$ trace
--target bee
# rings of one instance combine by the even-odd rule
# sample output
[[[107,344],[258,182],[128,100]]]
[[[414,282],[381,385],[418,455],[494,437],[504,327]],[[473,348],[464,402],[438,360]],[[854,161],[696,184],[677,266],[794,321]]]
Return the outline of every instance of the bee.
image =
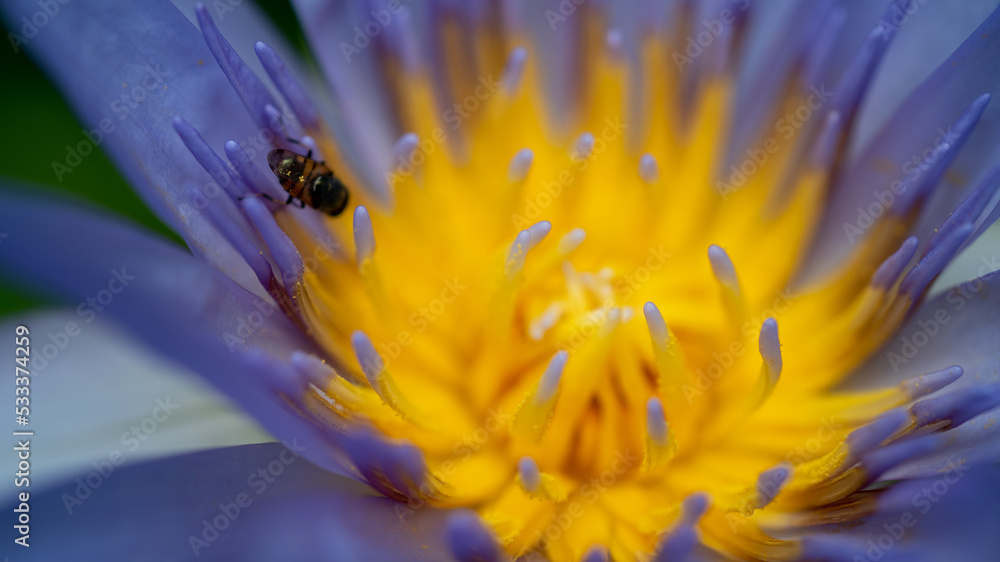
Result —
[[[286,149],[276,149],[269,152],[267,158],[268,164],[288,195],[286,206],[296,200],[300,209],[307,205],[331,216],[336,216],[342,213],[348,204],[349,194],[348,189],[323,162],[312,159],[312,149],[305,156]],[[281,203],[268,195],[262,194],[267,199]]]

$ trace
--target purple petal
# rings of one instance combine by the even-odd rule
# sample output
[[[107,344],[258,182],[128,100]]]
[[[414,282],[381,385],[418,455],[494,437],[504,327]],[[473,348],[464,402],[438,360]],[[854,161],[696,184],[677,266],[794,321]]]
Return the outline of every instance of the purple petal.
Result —
[[[925,479],[899,483],[891,487],[878,498],[877,512],[861,524],[824,529],[824,534],[805,538],[802,558],[835,561],[877,560],[881,561],[932,562],[958,559],[971,562],[993,562],[1000,551],[1000,536],[996,532],[996,521],[1000,520],[1000,504],[997,500],[997,491],[1000,487],[1000,469],[992,467],[974,469],[954,464],[941,473]]]
[[[930,418],[940,416],[952,418],[957,422],[965,421],[970,415],[989,409],[958,427],[931,437],[936,446],[931,454],[922,456],[889,473],[893,477],[933,474],[950,462],[960,462],[974,465],[1000,461],[1000,409],[991,407],[996,396],[995,386],[1000,380],[1000,300],[1000,272],[996,272],[951,289],[921,305],[911,318],[887,344],[853,375],[847,386],[870,388],[889,386],[910,378],[957,364],[965,370],[963,376],[916,408],[916,414]]]
[[[281,402],[275,392],[306,384],[286,359],[295,351],[318,353],[309,339],[300,333],[274,303],[261,300],[221,274],[177,248],[130,228],[65,205],[11,195],[0,208],[0,222],[9,233],[0,252],[0,271],[17,282],[28,283],[37,290],[45,290],[79,303],[88,315],[107,312],[153,348],[198,372],[238,403],[278,438],[297,438],[309,446],[311,459],[333,470],[344,470],[339,459],[334,457],[333,441],[340,437],[312,425]]]
[[[856,224],[859,206],[863,208],[879,202],[878,195],[892,188],[895,181],[916,174],[922,155],[942,143],[951,141],[947,130],[964,108],[985,93],[995,94],[1000,88],[1000,10],[996,10],[971,36],[968,40],[913,93],[865,148],[858,162],[834,185],[830,208],[820,232],[812,266],[817,268],[820,261],[827,261],[847,250],[851,241],[844,234],[844,224]],[[940,225],[947,215],[995,162],[998,152],[1000,108],[990,106],[984,113],[962,152],[950,168],[951,172],[933,194],[915,232],[925,232]]]
[[[316,467],[303,458],[300,444],[269,443],[205,451],[133,466],[117,467],[109,464],[104,475],[94,472],[32,497],[32,553],[41,559],[136,560],[140,559],[175,560],[442,560],[447,551],[443,544],[443,513],[429,508],[401,516],[396,502],[372,495],[366,486]]]
[[[400,13],[390,13],[387,9],[370,11],[365,2],[326,2],[315,0],[296,0],[293,4],[313,52],[316,56],[328,82],[339,121],[343,122],[344,128],[338,132],[345,141],[340,144],[352,161],[358,162],[359,174],[376,196],[385,197],[384,167],[388,164],[392,147],[401,132],[391,117],[393,113],[384,80],[379,71],[379,54],[381,43],[388,41],[388,36],[399,32],[404,23]],[[368,25],[369,35],[364,31]]]
[[[213,181],[191,156],[170,122],[179,115],[204,135],[208,145],[220,151],[226,140],[253,141],[260,132],[213,58],[198,31],[170,2],[73,2],[59,6],[60,12],[26,47],[44,67],[88,129],[105,130],[100,145],[156,214],[184,238],[191,248],[249,287],[257,282],[241,258],[228,245],[207,219],[200,214],[183,212],[182,207],[190,207],[184,187],[193,184],[204,188]],[[13,21],[38,10],[37,2],[25,0],[4,3],[1,10]]]

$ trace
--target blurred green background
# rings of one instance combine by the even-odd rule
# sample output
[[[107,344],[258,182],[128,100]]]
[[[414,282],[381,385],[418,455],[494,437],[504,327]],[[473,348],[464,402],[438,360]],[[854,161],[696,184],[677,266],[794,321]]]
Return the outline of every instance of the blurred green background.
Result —
[[[23,49],[18,54],[7,43],[0,48],[0,68],[6,78],[0,92],[0,123],[3,129],[0,139],[0,180],[10,187],[11,180],[45,185],[77,194],[181,244],[181,240],[151,213],[99,148],[70,173],[64,174],[60,183],[52,168],[53,157],[65,154],[66,146],[81,141],[83,127],[43,71]],[[288,0],[265,0],[256,2],[282,30],[293,45],[304,51],[302,34]],[[0,277],[0,316],[46,304],[45,299],[16,288]],[[10,29],[3,25],[4,38]]]

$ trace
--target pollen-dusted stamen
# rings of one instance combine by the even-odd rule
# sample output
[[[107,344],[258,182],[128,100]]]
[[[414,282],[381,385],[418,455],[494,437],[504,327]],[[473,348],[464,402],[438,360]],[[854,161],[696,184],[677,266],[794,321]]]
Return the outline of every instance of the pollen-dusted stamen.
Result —
[[[569,490],[568,485],[552,475],[543,473],[539,470],[538,465],[532,457],[526,456],[518,460],[518,481],[525,492],[536,498],[558,503],[565,501]]]
[[[704,493],[693,493],[683,500],[680,507],[680,516],[674,527],[661,540],[653,560],[657,562],[667,562],[687,559],[699,540],[695,527],[708,510],[711,504],[710,498]]]
[[[659,398],[653,397],[646,402],[646,427],[647,439],[645,456],[643,465],[646,470],[651,471],[656,470],[668,464],[677,453],[677,444],[672,432],[666,420],[663,405]]]
[[[524,267],[527,253],[537,246],[547,235],[551,229],[551,224],[545,221],[533,225],[527,229],[520,231],[508,251],[504,269],[505,275],[508,280],[512,279],[522,271]]]
[[[756,510],[762,509],[772,503],[790,477],[793,471],[792,466],[788,463],[782,463],[765,471],[760,474],[755,485],[756,496],[752,502],[751,507]]]
[[[971,386],[945,393],[939,396],[922,400],[913,405],[909,410],[918,428],[939,422],[947,421],[950,426],[957,427],[971,419],[1000,405],[1000,384],[990,384],[981,386]]]
[[[382,400],[404,418],[419,424],[424,425],[429,421],[424,413],[419,410],[401,391],[387,368],[385,362],[376,350],[370,338],[363,331],[355,331],[351,336],[351,342],[357,361],[370,385]]]
[[[552,226],[550,222],[546,221],[542,221],[531,226],[527,230],[529,236],[528,251],[535,248],[548,234],[551,230]]]
[[[527,177],[531,169],[534,158],[534,153],[530,148],[525,148],[518,151],[511,159],[508,165],[507,172],[507,180],[511,183],[519,183],[524,181]]]
[[[964,371],[962,367],[956,366],[952,366],[945,369],[911,378],[903,381],[900,385],[910,399],[915,399],[928,395],[949,385],[957,380],[963,375]]]
[[[681,384],[686,380],[686,367],[684,362],[683,353],[676,338],[671,332],[659,310],[654,303],[648,302],[642,307],[654,353],[658,378],[658,386],[672,396],[676,396],[679,392]],[[674,406],[673,399],[670,406]]]
[[[515,413],[512,423],[512,431],[523,438],[538,441],[543,434],[553,413],[559,394],[560,383],[568,358],[568,352],[560,351],[553,356],[537,384],[521,404]]]
[[[530,457],[525,456],[518,460],[518,474],[520,483],[525,490],[530,493],[536,493],[541,485],[541,475],[536,462]]]
[[[319,358],[314,355],[296,350],[289,356],[289,360],[310,384],[318,387],[322,387],[329,381],[337,377],[336,371],[329,365]]]

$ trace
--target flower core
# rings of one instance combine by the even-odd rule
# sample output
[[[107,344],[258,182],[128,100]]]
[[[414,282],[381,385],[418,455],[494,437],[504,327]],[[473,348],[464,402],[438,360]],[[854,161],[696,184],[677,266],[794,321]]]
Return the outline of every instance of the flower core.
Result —
[[[916,430],[948,428],[956,412],[928,401],[897,409],[956,380],[963,371],[953,366],[881,391],[838,392],[834,386],[891,336],[953,253],[973,235],[971,225],[946,223],[917,259],[917,240],[904,237],[919,205],[919,186],[875,223],[838,268],[799,280],[853,112],[850,100],[863,85],[847,79],[837,91],[807,82],[806,65],[790,74],[788,86],[741,157],[726,153],[735,134],[733,71],[737,24],[704,59],[678,65],[676,34],[649,34],[633,49],[595,13],[581,13],[581,65],[570,104],[544,97],[546,65],[519,27],[502,31],[487,18],[474,25],[454,14],[439,21],[440,61],[424,62],[407,50],[388,50],[378,60],[402,134],[382,184],[373,186],[315,113],[271,50],[258,43],[258,54],[295,109],[315,152],[352,190],[352,209],[337,218],[272,204],[279,231],[272,232],[257,200],[243,202],[286,282],[270,286],[278,301],[319,345],[331,370],[291,400],[302,413],[344,435],[374,435],[388,447],[382,457],[368,449],[351,457],[362,478],[398,501],[402,520],[424,506],[473,508],[510,556],[538,550],[553,560],[579,560],[590,553],[608,552],[616,561],[679,552],[697,536],[706,548],[745,559],[794,559],[803,553],[796,531],[859,519],[873,512],[878,493],[866,490],[882,473],[922,451]],[[228,61],[227,46],[202,11],[202,30]],[[960,134],[972,126],[982,108],[978,99],[955,124]],[[275,249],[291,241],[300,265]],[[230,80],[242,79],[229,63]]]

